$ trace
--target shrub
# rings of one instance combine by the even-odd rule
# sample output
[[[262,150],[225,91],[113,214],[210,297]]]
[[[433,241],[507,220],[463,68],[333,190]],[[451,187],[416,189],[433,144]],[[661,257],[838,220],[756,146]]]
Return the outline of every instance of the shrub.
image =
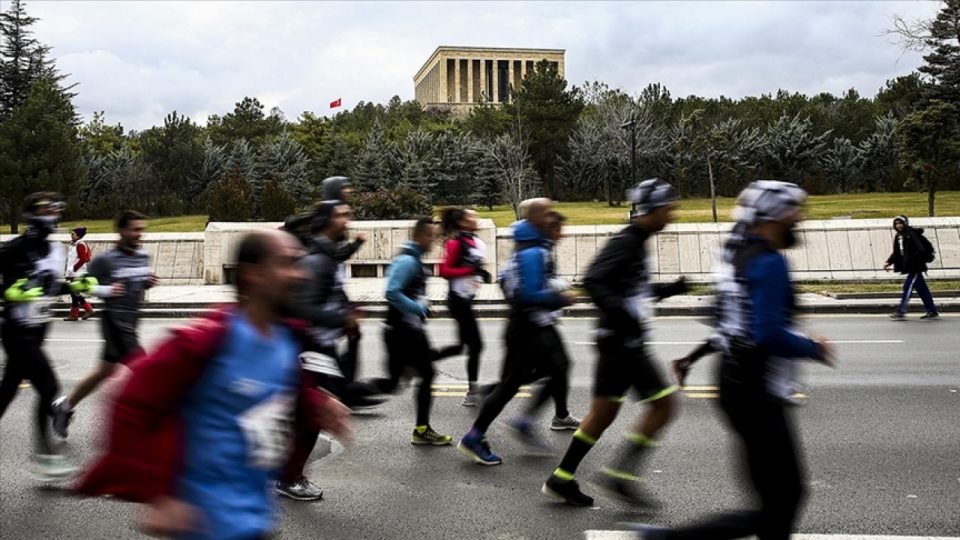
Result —
[[[354,194],[352,202],[356,220],[389,220],[410,219],[432,215],[432,207],[427,196],[408,187],[397,187],[392,189],[379,189],[375,191]]]
[[[292,214],[296,213],[296,202],[290,194],[285,190],[274,180],[270,180],[265,185],[261,195],[261,216],[266,221],[282,221]]]
[[[254,212],[254,199],[249,184],[236,173],[226,173],[221,179],[210,187],[207,194],[207,211],[210,221],[228,221],[239,222],[252,220]]]

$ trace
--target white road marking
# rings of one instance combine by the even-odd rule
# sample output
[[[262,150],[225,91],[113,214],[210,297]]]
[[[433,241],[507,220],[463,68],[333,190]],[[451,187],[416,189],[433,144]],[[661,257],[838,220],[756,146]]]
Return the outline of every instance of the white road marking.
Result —
[[[792,534],[792,540],[960,540],[960,537],[909,536],[902,536],[882,535],[878,536],[866,535],[824,534]],[[638,538],[637,533],[632,531],[600,530],[589,530],[584,532],[586,540],[634,540]]]
[[[841,344],[900,344],[904,343],[904,340],[834,340],[830,343]],[[654,341],[646,342],[647,345],[699,345],[704,342],[702,341]],[[595,345],[596,341],[574,341],[573,345]]]

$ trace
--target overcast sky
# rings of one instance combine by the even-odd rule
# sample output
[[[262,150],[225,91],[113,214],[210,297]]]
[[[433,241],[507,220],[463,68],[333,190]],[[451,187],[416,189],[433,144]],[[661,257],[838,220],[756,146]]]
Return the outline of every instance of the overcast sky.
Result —
[[[59,68],[79,84],[75,105],[86,118],[102,109],[110,123],[120,122],[128,129],[142,129],[158,123],[174,108],[202,123],[209,114],[229,112],[244,95],[255,96],[269,108],[278,105],[291,120],[307,110],[330,115],[329,102],[340,97],[348,109],[360,101],[386,102],[392,95],[413,99],[413,75],[438,45],[566,48],[566,77],[573,85],[596,79],[635,94],[650,82],[662,82],[674,95],[739,96],[773,92],[780,88],[808,93],[831,92],[836,94],[852,87],[872,97],[887,79],[912,72],[921,62],[919,54],[904,53],[881,34],[895,14],[928,18],[937,13],[938,3],[926,1],[724,2],[507,2],[251,2],[79,1],[27,0],[27,12],[42,19],[36,26],[38,39],[52,46]],[[0,0],[5,10],[10,0]]]

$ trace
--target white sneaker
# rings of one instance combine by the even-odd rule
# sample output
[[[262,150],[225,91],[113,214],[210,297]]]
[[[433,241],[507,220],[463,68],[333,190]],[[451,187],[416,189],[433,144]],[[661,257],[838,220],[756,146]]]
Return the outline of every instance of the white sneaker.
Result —
[[[575,430],[579,428],[581,420],[568,414],[565,418],[554,417],[551,422],[550,429],[555,431],[570,430]]]
[[[61,397],[53,402],[52,407],[52,427],[54,432],[60,437],[66,439],[68,435],[68,427],[72,419],[74,413],[68,405],[67,397]]]
[[[478,407],[482,405],[482,399],[479,394],[475,391],[468,391],[465,395],[461,405],[465,407]]]
[[[29,472],[39,480],[44,481],[53,481],[65,479],[71,476],[77,471],[78,467],[64,456],[59,454],[33,454],[30,459]]]

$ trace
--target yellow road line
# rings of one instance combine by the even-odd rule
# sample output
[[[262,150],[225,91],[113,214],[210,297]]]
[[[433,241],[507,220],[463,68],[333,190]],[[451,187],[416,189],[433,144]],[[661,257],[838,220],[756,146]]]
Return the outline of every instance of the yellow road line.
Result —
[[[441,391],[435,391],[431,394],[436,397],[464,397],[464,392]],[[526,392],[516,393],[515,397],[522,398],[528,398],[532,397],[532,394]]]
[[[715,399],[719,398],[719,394],[710,392],[687,392],[684,394],[687,398],[696,399]]]

